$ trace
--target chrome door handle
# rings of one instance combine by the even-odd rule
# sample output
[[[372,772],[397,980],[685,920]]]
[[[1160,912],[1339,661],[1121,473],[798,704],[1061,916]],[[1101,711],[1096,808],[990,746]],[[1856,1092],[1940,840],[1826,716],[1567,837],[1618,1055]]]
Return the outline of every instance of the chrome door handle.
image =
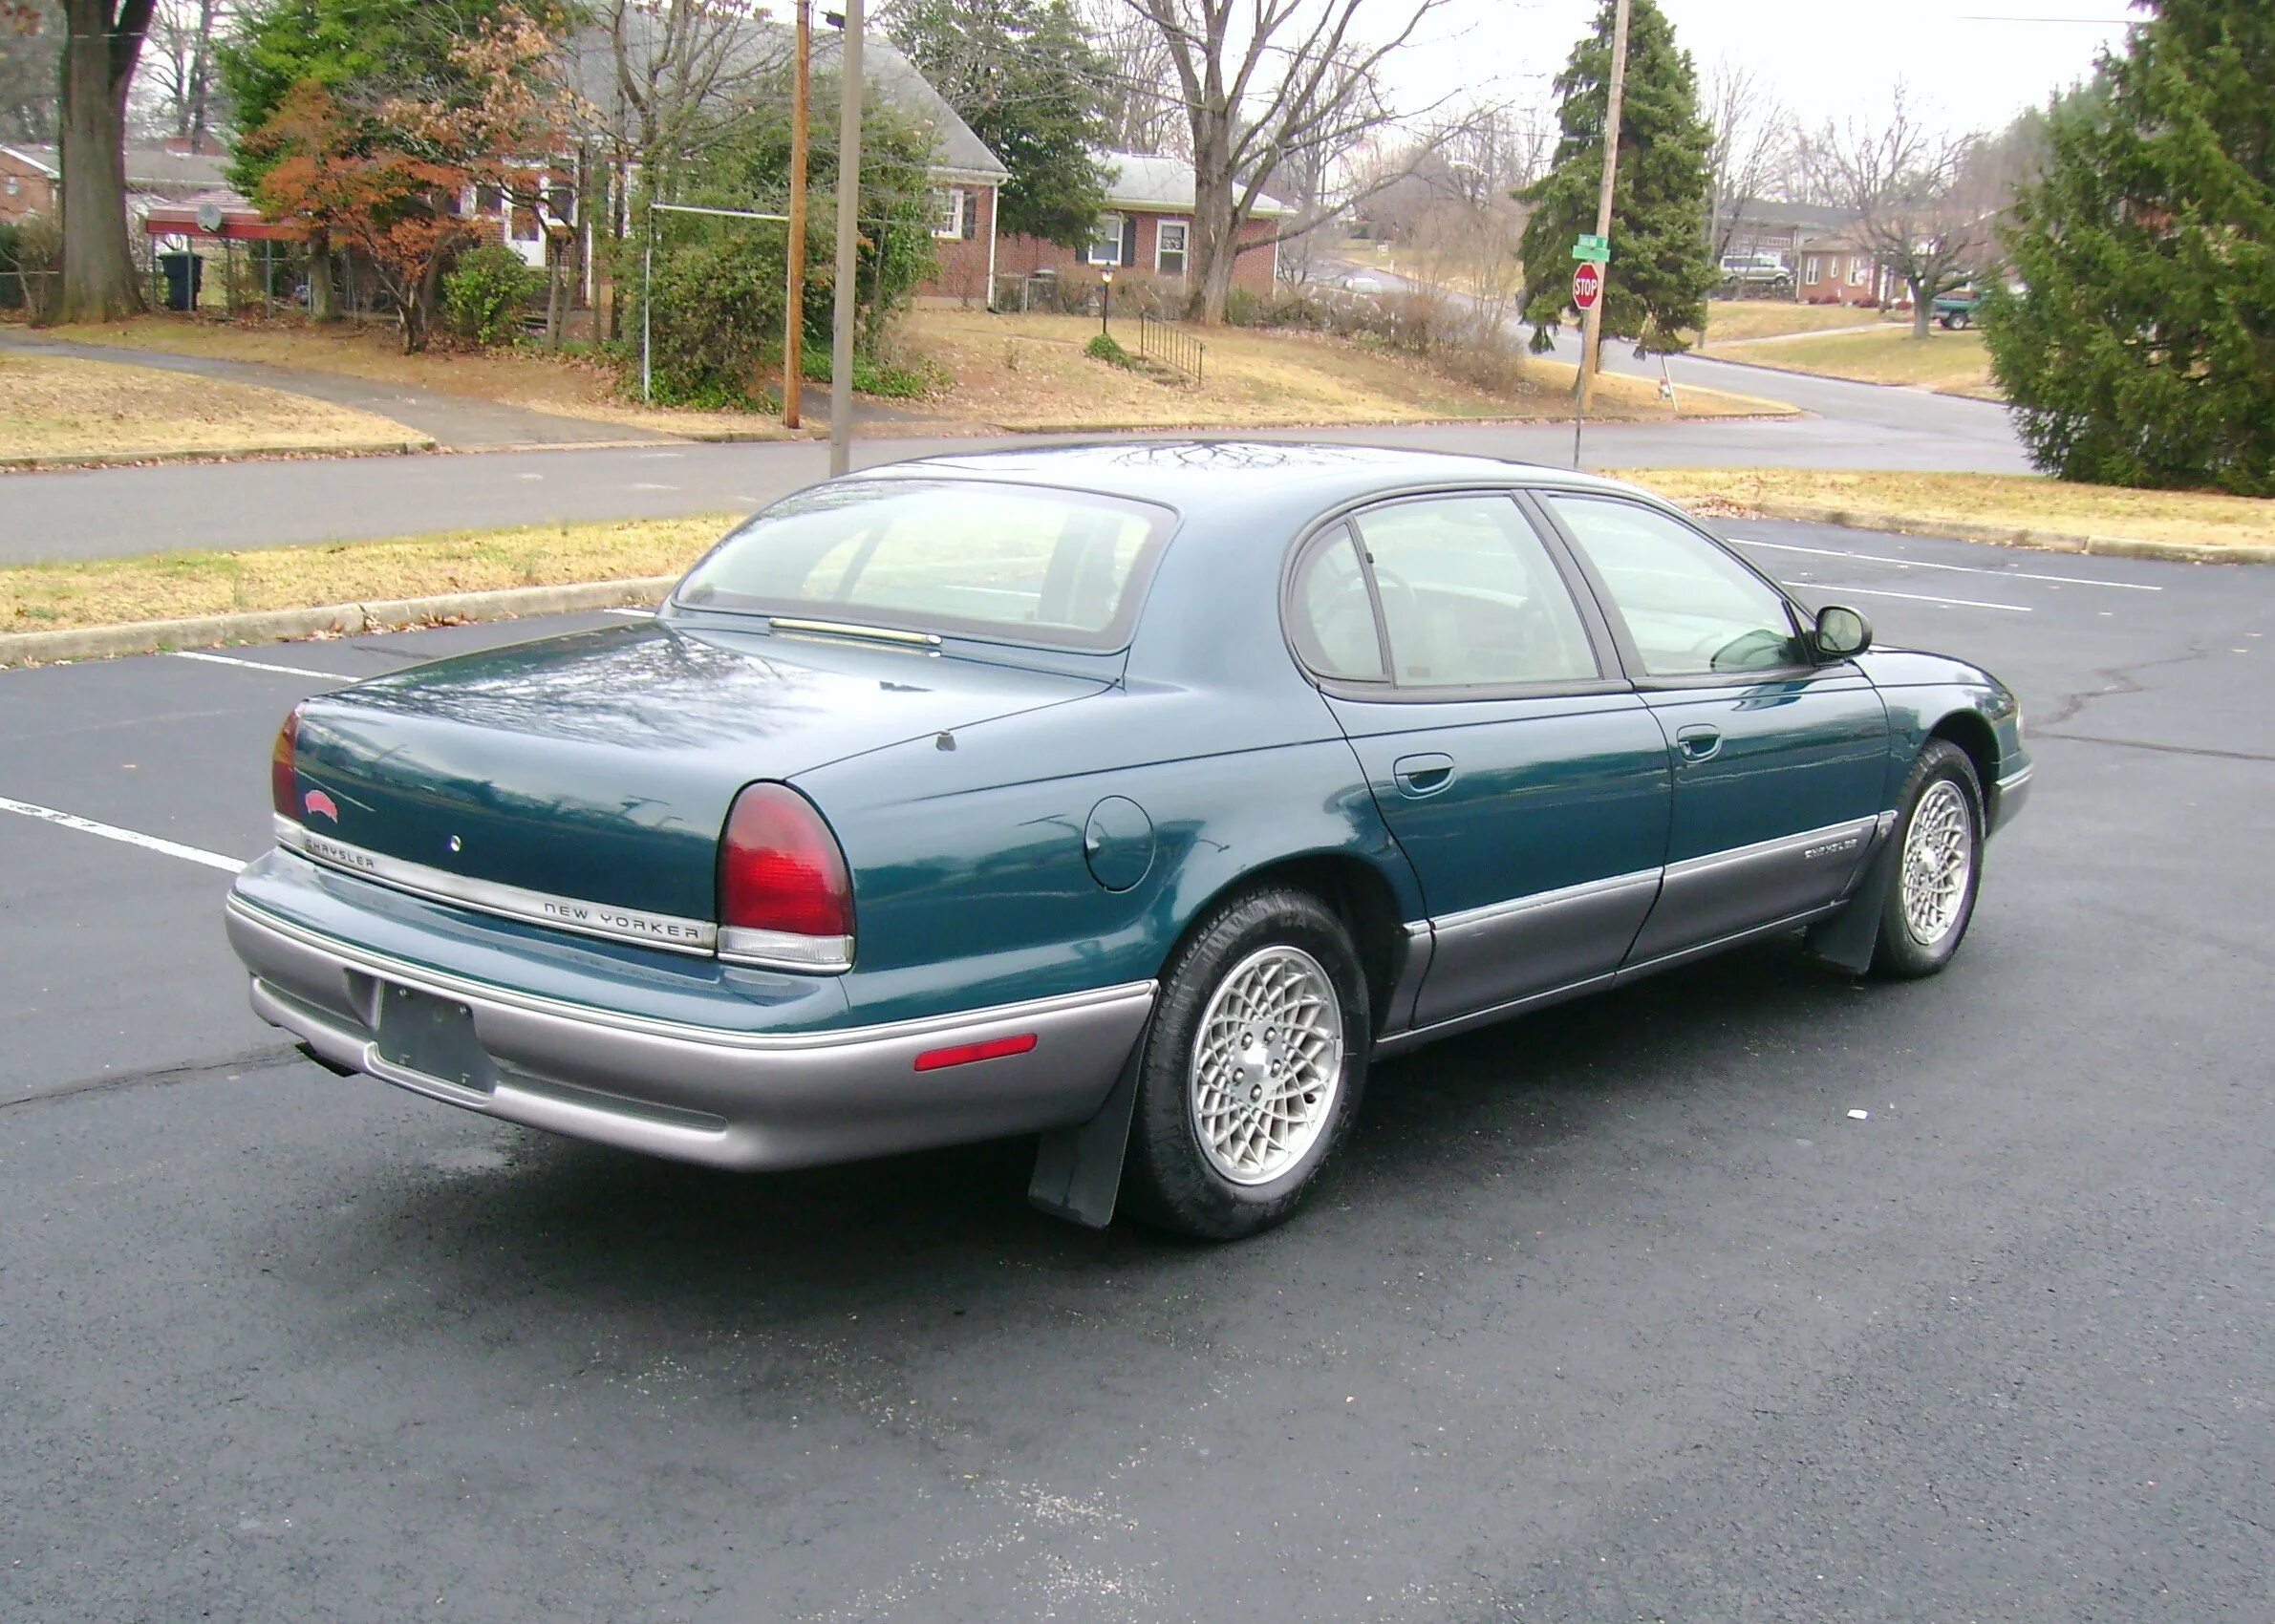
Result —
[[[1452,781],[1454,767],[1452,757],[1438,753],[1427,753],[1398,758],[1393,764],[1393,776],[1398,788],[1406,795],[1416,798],[1426,797],[1441,791]]]
[[[1693,724],[1678,729],[1676,737],[1676,748],[1685,761],[1703,762],[1716,755],[1721,747],[1722,737],[1718,729],[1706,724]]]

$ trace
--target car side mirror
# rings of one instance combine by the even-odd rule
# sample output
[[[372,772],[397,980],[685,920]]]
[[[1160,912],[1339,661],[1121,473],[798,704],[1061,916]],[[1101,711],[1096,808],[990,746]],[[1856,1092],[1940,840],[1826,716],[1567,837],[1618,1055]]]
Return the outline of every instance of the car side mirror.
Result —
[[[1859,611],[1843,606],[1830,605],[1818,610],[1814,630],[1814,640],[1817,652],[1826,659],[1841,659],[1860,654],[1872,645],[1873,633],[1869,622]]]

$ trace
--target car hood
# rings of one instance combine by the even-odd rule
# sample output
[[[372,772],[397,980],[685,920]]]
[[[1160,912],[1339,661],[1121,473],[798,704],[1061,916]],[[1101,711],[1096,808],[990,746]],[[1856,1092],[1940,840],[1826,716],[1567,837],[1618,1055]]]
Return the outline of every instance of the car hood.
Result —
[[[310,833],[463,878],[700,920],[713,916],[718,838],[736,793],[754,780],[786,780],[846,757],[1100,692],[1106,679],[1027,669],[922,651],[655,623],[612,628],[445,661],[311,700],[302,710],[296,761]]]

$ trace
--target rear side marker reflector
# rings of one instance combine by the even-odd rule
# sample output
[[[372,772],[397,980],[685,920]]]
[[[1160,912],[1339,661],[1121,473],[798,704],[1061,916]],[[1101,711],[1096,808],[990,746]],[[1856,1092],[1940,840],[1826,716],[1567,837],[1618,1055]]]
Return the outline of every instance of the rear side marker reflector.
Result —
[[[1037,1035],[1030,1033],[934,1050],[918,1055],[913,1061],[913,1069],[922,1072],[1028,1053],[1037,1048]]]

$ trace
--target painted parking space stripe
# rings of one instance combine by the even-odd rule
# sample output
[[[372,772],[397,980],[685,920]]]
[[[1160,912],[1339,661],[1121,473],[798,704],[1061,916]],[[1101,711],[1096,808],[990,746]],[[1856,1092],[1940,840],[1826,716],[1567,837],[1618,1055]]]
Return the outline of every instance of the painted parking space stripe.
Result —
[[[1820,596],[1830,593],[1849,593],[1906,600],[1953,607],[2024,613],[2035,612],[2030,607],[1962,599],[1941,595],[1905,592],[1840,584],[1832,584],[1811,581],[1806,584],[1810,591]]]
[[[2007,579],[2030,580],[2065,585],[2161,592],[2161,586],[1975,566],[1771,542],[1734,536],[1729,539],[1744,546],[1889,565],[1904,567],[1983,574]]]
[[[240,860],[51,808],[0,797],[0,812],[11,813],[147,849],[234,874],[241,871],[247,865]]]
[[[268,663],[232,656],[189,651],[172,651],[170,657],[231,666],[269,673],[291,675],[317,682],[351,682],[357,679],[336,673]]]

